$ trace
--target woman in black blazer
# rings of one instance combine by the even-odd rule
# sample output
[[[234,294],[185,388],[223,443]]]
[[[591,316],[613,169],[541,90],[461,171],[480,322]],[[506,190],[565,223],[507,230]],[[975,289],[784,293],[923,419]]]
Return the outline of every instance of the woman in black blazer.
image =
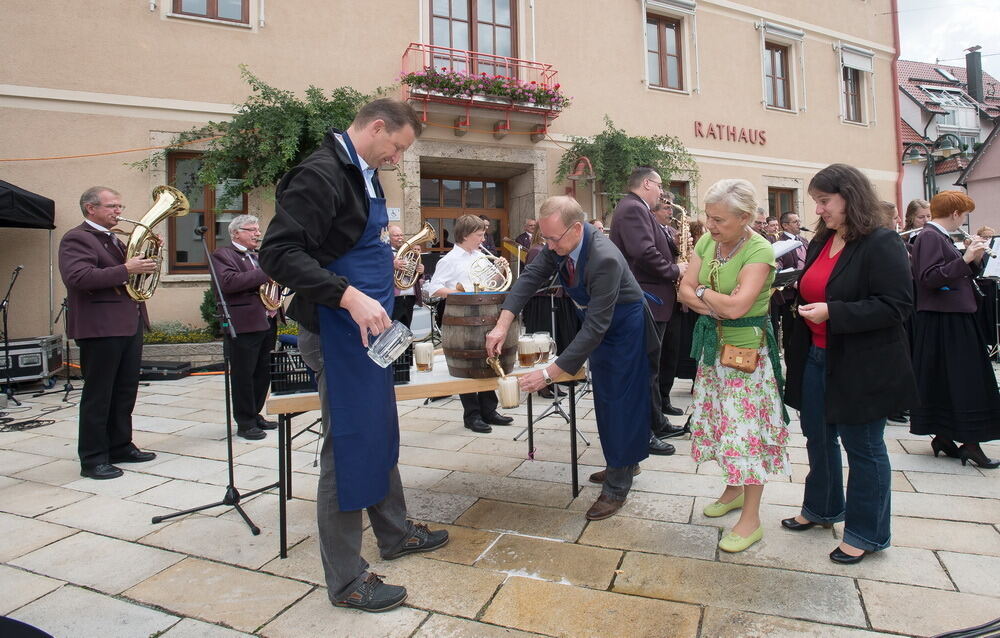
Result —
[[[868,179],[856,168],[837,163],[820,171],[810,182],[808,192],[815,202],[820,220],[808,249],[804,273],[799,284],[798,315],[786,353],[787,369],[785,403],[799,410],[810,463],[800,515],[781,521],[785,528],[801,532],[818,524],[828,527],[838,521],[845,521],[843,541],[829,556],[837,563],[857,563],[868,553],[888,547],[890,536],[890,464],[883,438],[887,415],[909,408],[916,400],[916,390],[903,323],[912,310],[913,292],[907,253],[897,234],[885,227],[877,196]],[[849,470],[846,501],[843,490],[840,439],[847,453]]]

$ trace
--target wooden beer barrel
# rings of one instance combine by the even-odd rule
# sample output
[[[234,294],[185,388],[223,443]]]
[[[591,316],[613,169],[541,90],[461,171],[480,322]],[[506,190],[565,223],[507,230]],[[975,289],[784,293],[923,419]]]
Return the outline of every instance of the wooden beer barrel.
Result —
[[[487,378],[497,376],[486,360],[485,339],[487,334],[496,325],[506,293],[452,293],[447,296],[442,323],[442,345],[449,371],[452,376],[460,378]],[[519,333],[519,323],[515,318],[501,348],[501,363],[505,372],[509,373],[514,369],[517,355],[517,341]]]

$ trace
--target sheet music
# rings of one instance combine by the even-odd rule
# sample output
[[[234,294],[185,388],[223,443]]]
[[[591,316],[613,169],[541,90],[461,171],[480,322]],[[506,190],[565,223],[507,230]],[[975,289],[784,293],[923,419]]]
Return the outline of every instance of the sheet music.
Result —
[[[990,257],[988,254],[984,258],[984,268],[982,276],[984,278],[1000,279],[1000,259]],[[997,237],[992,237],[988,243],[989,248],[995,252],[997,249]]]
[[[776,260],[788,253],[796,249],[801,245],[802,245],[800,241],[796,239],[787,239],[785,240],[778,241],[772,244],[772,248],[774,252],[774,259]]]

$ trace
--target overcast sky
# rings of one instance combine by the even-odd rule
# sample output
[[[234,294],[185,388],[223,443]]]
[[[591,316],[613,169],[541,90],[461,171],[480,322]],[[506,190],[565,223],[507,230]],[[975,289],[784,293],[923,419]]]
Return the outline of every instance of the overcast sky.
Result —
[[[939,58],[943,64],[964,66],[964,49],[976,45],[981,45],[983,69],[995,78],[1000,78],[1000,55],[988,55],[1000,53],[1000,0],[898,0],[901,53],[899,58],[933,63]]]

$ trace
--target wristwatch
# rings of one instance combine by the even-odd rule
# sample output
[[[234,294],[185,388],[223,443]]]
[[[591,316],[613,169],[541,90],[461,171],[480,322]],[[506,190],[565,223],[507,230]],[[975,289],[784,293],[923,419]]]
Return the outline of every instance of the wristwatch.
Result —
[[[695,294],[698,299],[702,299],[708,287],[704,285],[700,285],[695,289]]]
[[[544,380],[547,386],[548,385],[552,385],[553,381],[547,370],[547,368],[543,368],[541,371]]]

